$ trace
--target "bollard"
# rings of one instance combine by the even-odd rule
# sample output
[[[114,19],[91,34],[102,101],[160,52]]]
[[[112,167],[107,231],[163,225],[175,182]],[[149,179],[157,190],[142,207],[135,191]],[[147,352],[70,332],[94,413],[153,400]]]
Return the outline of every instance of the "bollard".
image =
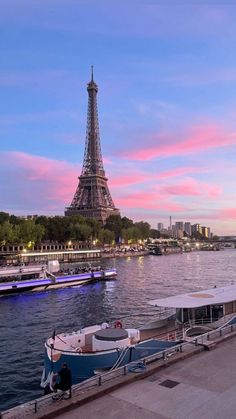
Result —
[[[34,413],[37,413],[37,400],[35,400],[34,405]]]
[[[181,343],[180,348],[180,352],[183,352],[183,345]]]
[[[102,379],[101,374],[98,379],[98,385],[101,386],[102,384]]]
[[[127,368],[125,364],[124,369],[124,376],[128,375],[127,374]]]

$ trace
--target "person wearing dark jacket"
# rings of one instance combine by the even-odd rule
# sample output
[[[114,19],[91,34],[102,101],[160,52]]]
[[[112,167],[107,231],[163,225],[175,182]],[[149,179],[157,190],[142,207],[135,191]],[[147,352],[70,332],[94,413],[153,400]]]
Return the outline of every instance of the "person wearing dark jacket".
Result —
[[[72,378],[71,371],[68,367],[66,363],[63,363],[60,370],[56,374],[59,378],[59,382],[54,385],[54,389],[57,390],[67,391],[71,389],[72,383]]]

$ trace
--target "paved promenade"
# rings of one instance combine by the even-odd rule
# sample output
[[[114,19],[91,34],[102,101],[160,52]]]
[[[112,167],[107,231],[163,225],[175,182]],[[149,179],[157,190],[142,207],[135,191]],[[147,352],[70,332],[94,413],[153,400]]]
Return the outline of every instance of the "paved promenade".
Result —
[[[223,419],[236,419],[236,336],[234,338],[221,343],[214,350],[201,352],[187,359],[182,360],[158,371],[146,378],[133,382],[99,398],[67,412],[56,416],[59,419],[140,419]]]

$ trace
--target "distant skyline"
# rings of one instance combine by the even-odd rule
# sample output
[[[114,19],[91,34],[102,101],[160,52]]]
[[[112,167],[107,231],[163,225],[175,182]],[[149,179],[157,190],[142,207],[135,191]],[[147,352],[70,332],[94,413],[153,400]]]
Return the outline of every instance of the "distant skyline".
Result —
[[[217,235],[236,235],[236,95],[236,2],[229,0],[225,1],[129,0],[124,1],[66,0],[0,0],[0,24],[1,28],[0,51],[0,210],[17,215],[37,214],[63,215],[65,207],[71,203],[82,167],[85,141],[87,108],[87,84],[90,79],[91,65],[94,65],[94,78],[98,86],[98,103],[101,145],[105,170],[111,195],[122,216],[126,216],[136,221],[148,221],[155,229],[159,221],[168,224],[169,216],[175,221],[187,221],[207,226]]]

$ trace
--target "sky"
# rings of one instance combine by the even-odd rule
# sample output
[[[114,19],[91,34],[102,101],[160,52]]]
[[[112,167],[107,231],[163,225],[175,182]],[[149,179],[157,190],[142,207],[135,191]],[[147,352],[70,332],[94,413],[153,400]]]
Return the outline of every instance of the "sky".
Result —
[[[136,221],[148,221],[154,229],[160,221],[167,227],[171,215],[172,222],[183,221],[209,226],[214,234],[236,236],[236,0],[0,0],[0,210],[17,215],[36,214],[63,215],[65,207],[70,206],[81,173],[85,142],[87,110],[87,84],[90,79],[90,68],[94,65],[94,79],[98,85],[98,101],[101,147],[109,189],[116,207],[120,209],[121,215]]]

